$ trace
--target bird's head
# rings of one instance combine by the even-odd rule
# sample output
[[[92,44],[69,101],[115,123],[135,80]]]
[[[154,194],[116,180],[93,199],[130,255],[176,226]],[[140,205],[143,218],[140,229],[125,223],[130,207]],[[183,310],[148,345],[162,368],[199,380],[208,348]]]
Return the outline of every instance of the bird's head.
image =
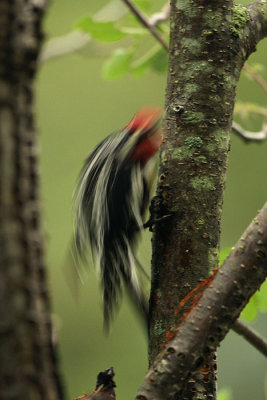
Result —
[[[155,107],[145,107],[138,111],[132,119],[126,126],[129,131],[131,141],[134,141],[134,149],[131,154],[131,159],[135,161],[140,161],[146,163],[158,150],[163,141],[163,135],[160,124],[161,120],[162,113],[162,109],[159,107],[153,106]]]

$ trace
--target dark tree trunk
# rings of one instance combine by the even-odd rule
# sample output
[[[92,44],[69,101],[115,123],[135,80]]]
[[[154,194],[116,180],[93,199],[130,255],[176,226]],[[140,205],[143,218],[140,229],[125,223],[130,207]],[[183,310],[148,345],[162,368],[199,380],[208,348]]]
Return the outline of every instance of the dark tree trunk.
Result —
[[[63,399],[62,388],[58,373],[55,348],[52,342],[52,328],[43,253],[43,239],[40,227],[39,179],[38,151],[33,113],[33,86],[37,65],[37,60],[42,39],[41,22],[47,1],[0,0],[0,162],[0,238],[1,244],[0,265],[0,396],[2,400],[8,399],[51,400]]]

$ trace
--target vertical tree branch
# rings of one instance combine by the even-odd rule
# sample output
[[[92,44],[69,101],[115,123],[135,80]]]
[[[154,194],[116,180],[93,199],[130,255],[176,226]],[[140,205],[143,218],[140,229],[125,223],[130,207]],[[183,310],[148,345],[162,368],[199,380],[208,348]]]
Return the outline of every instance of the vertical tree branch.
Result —
[[[218,263],[221,217],[229,143],[236,87],[243,64],[249,53],[240,51],[240,47],[243,42],[243,32],[249,21],[248,12],[236,8],[230,0],[207,1],[203,0],[180,1],[171,0],[170,56],[166,96],[166,108],[165,129],[167,137],[162,149],[157,196],[154,202],[154,211],[157,216],[172,214],[170,219],[157,225],[153,238],[152,281],[150,304],[150,362],[152,363],[160,349],[166,333],[170,328],[176,326],[180,316],[176,316],[174,311],[181,300],[196,286],[208,276],[210,270],[216,267]],[[211,398],[216,396],[216,386],[213,374],[214,362],[214,355],[206,353],[206,379],[202,377],[200,383],[197,378],[198,373],[192,377],[192,383],[185,388],[181,398],[195,399],[206,391]]]
[[[210,270],[217,265],[221,210],[234,96],[238,76],[232,76],[232,68],[223,56],[225,43],[230,41],[229,32],[224,26],[231,10],[231,2],[222,8],[222,2],[203,1],[180,2],[171,2],[170,58],[166,98],[166,110],[165,129],[167,137],[162,149],[157,195],[159,200],[155,206],[157,214],[165,215],[171,213],[174,215],[165,223],[158,224],[153,240],[153,268],[151,302],[151,317],[153,322],[151,328],[151,361],[155,357],[163,340],[166,331],[177,322],[174,313],[178,303],[202,280],[206,278]],[[229,85],[220,85],[225,70],[225,81],[229,79]],[[206,14],[210,15],[212,19],[206,19]],[[211,33],[216,28],[216,34]]]
[[[38,56],[42,39],[41,23],[46,4],[45,0],[18,1],[1,0],[0,60],[0,187],[0,237],[1,243],[0,266],[0,369],[1,373],[0,392],[0,399],[63,400],[63,394],[58,372],[55,349],[52,343],[51,332],[50,306],[47,291],[46,275],[43,257],[43,240],[40,223],[39,184],[38,154],[33,113],[33,84]]]

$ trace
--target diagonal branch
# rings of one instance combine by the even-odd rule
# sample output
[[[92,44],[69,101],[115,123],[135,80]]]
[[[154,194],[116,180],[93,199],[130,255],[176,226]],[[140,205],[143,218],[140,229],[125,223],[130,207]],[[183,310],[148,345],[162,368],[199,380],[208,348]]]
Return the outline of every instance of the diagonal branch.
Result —
[[[259,142],[267,139],[267,125],[266,121],[264,121],[262,126],[262,130],[258,132],[252,132],[244,130],[239,124],[233,121],[232,126],[232,130],[242,138],[245,142],[254,141]]]
[[[166,397],[171,398],[176,392],[179,396],[190,377],[190,372],[201,366],[206,355],[211,351],[215,350],[227,333],[252,295],[256,291],[267,276],[266,260],[267,256],[267,202],[252,222],[215,276],[213,282],[205,291],[198,303],[191,311],[180,326],[174,339],[168,342],[166,346],[156,358],[152,366],[147,373],[144,381],[138,392],[136,399],[158,400]]]
[[[241,320],[237,319],[233,325],[232,328],[236,333],[242,336],[254,347],[266,357],[267,357],[267,341],[253,329],[241,321]]]
[[[122,0],[129,8],[132,12],[137,18],[143,26],[149,30],[150,32],[156,39],[165,49],[167,52],[169,49],[167,42],[161,37],[154,24],[151,24],[144,14],[129,0]]]
[[[160,12],[157,12],[152,15],[149,20],[149,23],[154,26],[156,26],[165,21],[169,19],[170,15],[170,5],[168,2],[162,9]]]
[[[258,132],[253,132],[244,130],[239,124],[233,121],[232,126],[232,130],[240,136],[246,141],[262,141],[267,139],[267,125],[266,121],[264,121],[262,126],[262,130]]]
[[[243,69],[249,74],[251,78],[259,84],[263,90],[267,93],[267,84],[263,77],[256,72],[246,63],[245,65],[244,63]]]

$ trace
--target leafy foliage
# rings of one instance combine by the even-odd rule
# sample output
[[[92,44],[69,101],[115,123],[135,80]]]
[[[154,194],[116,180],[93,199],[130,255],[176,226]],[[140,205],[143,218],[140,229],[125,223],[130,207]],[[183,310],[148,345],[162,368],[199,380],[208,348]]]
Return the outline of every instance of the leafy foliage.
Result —
[[[267,281],[265,281],[262,285],[259,291],[254,294],[251,298],[249,302],[241,314],[241,318],[247,321],[251,322],[256,319],[260,311],[261,312],[267,312]]]
[[[102,22],[96,21],[90,16],[84,16],[75,24],[75,28],[79,28],[84,32],[89,34],[94,39],[105,42],[111,42],[121,40],[127,35],[121,31],[113,22]]]
[[[168,64],[168,53],[157,42],[151,47],[148,42],[153,40],[149,31],[140,25],[140,21],[128,11],[122,17],[120,13],[116,21],[105,20],[105,21],[89,16],[85,16],[79,19],[74,26],[74,29],[79,29],[88,34],[94,40],[101,42],[119,42],[118,47],[105,62],[103,66],[103,75],[105,79],[110,80],[120,78],[126,73],[130,73],[137,77],[139,77],[150,70],[159,73],[166,73]],[[152,4],[151,0],[135,0],[134,2],[138,9],[145,13],[149,12]],[[161,28],[162,34],[169,35],[169,30],[168,25],[164,24]]]
[[[226,247],[222,249],[221,250],[219,256],[219,264],[221,265],[225,260],[230,253],[232,249],[232,247]]]
[[[133,56],[133,50],[131,49],[127,49],[119,48],[114,51],[112,56],[105,63],[103,67],[103,74],[106,79],[115,79],[120,77],[124,75],[130,68],[131,61]]]
[[[132,2],[141,10],[145,12],[149,12],[151,8],[152,1],[150,0],[136,0]]]
[[[143,27],[135,16],[126,9],[125,12],[121,12],[121,4],[119,7],[120,11],[114,21],[114,15],[112,21],[108,20],[110,13],[104,13],[104,20],[100,20],[90,16],[84,16],[75,24],[74,28],[89,34],[92,39],[101,42],[119,42],[118,48],[113,51],[110,56],[103,64],[103,75],[105,79],[110,80],[121,78],[125,74],[130,73],[136,77],[139,77],[150,71],[162,74],[167,73],[168,61],[168,53],[157,43],[151,47],[146,45],[151,40],[151,35],[149,31]],[[236,102],[235,110],[235,114],[245,120],[256,114],[267,117],[267,109],[256,104]],[[250,64],[249,69],[244,71],[244,76],[251,80],[255,79],[255,74],[259,75],[264,72],[264,67],[258,63]],[[134,0],[133,2],[141,12],[148,14],[151,10],[152,4],[152,0]],[[169,30],[169,24],[164,22],[160,25],[159,30],[162,37],[168,40]],[[114,7],[118,9],[118,4],[113,0]]]

